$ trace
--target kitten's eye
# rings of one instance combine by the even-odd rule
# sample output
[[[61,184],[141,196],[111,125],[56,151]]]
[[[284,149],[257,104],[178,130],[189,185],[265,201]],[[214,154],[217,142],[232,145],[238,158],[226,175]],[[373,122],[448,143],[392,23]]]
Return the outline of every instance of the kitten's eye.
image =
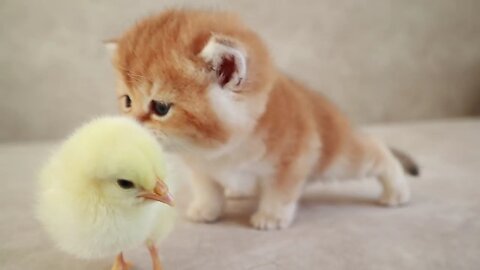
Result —
[[[119,179],[118,178],[117,183],[121,188],[126,189],[131,189],[135,187],[134,183],[128,180],[123,179]]]
[[[132,104],[131,105],[132,101],[131,98],[127,95],[123,96],[125,97],[125,106],[126,108],[130,108]]]
[[[156,114],[159,116],[163,116],[167,115],[172,105],[172,103],[168,103],[156,101],[152,101],[152,108],[155,114]]]

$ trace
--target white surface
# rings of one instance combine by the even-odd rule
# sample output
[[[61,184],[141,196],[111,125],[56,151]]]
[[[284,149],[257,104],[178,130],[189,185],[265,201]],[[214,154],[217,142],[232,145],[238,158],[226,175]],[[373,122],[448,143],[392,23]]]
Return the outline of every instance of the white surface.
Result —
[[[171,236],[162,244],[160,251],[166,270],[218,270],[327,269],[354,269],[358,270],[411,269],[469,269],[476,270],[480,264],[480,183],[479,179],[480,161],[480,118],[419,124],[382,126],[369,129],[390,144],[408,151],[421,163],[422,175],[419,179],[410,179],[413,194],[412,203],[408,206],[394,209],[379,207],[375,202],[380,190],[375,181],[364,181],[324,184],[316,183],[309,187],[302,201],[298,217],[291,228],[284,231],[265,232],[257,231],[249,227],[248,214],[252,209],[253,202],[247,201],[232,201],[224,218],[217,224],[193,224],[182,220]],[[56,250],[34,218],[32,210],[36,171],[45,159],[53,144],[49,143],[33,143],[29,144],[5,144],[0,147],[0,167],[2,186],[0,190],[0,270],[25,269],[49,270],[54,269],[110,269],[113,257],[90,262],[78,260]],[[151,269],[148,254],[144,249],[126,253],[127,258],[133,261],[137,269]],[[180,208],[184,209],[189,198],[188,191],[184,190],[177,194],[180,198]]]

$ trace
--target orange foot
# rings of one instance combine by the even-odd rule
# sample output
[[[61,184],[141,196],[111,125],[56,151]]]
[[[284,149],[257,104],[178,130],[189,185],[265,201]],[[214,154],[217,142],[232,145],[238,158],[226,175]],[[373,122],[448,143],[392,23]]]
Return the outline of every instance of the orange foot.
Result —
[[[163,268],[161,264],[155,244],[149,241],[147,244],[147,247],[148,249],[152,260],[153,270],[162,270]]]
[[[116,258],[112,267],[111,270],[129,270],[132,266],[133,265],[129,262],[125,261],[122,253],[120,253]]]

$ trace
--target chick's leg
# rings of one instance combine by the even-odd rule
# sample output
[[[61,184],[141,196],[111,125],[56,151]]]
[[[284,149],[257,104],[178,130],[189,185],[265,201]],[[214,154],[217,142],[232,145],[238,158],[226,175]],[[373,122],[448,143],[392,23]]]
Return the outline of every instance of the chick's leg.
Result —
[[[111,270],[129,270],[131,267],[131,263],[125,261],[123,255],[123,253],[120,253],[116,258],[112,267]]]
[[[147,244],[147,247],[148,249],[152,260],[153,270],[162,270],[163,268],[161,264],[160,258],[159,258],[157,249],[154,243],[149,241]]]

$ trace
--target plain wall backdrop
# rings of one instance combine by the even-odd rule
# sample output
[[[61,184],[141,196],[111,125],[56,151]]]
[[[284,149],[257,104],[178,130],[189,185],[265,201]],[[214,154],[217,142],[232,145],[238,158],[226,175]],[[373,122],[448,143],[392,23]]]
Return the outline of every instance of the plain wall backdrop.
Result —
[[[248,0],[242,1],[176,1],[130,0],[75,1],[53,0],[36,1],[22,0],[1,0],[0,8],[0,141],[50,140],[63,137],[82,122],[97,115],[117,113],[113,76],[108,56],[101,41],[117,36],[143,16],[161,11],[166,7],[201,7],[236,11],[265,39],[279,67],[330,98],[357,123],[415,120],[476,114],[480,113],[480,1],[423,0],[411,1],[378,0],[362,1],[352,0],[330,1],[325,0],[267,1]]]

